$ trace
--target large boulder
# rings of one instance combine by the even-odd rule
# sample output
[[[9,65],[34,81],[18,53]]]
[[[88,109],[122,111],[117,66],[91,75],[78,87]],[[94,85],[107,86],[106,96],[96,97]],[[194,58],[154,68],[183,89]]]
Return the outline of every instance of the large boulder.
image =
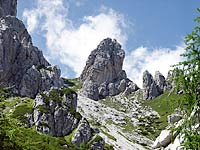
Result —
[[[167,116],[168,122],[168,124],[173,124],[179,121],[182,117],[183,116],[179,113],[181,112],[176,112],[172,113],[172,114]]]
[[[108,38],[106,39],[105,39],[98,45],[96,49],[92,51],[87,60],[86,65],[80,77],[80,81],[84,84],[83,85],[82,93],[88,97],[92,99],[97,100],[103,98],[107,96],[113,96],[122,93],[126,90],[128,90],[128,94],[138,89],[137,85],[127,78],[126,73],[122,68],[125,55],[125,53],[120,44],[115,40],[113,40],[109,38]]]
[[[171,131],[169,130],[163,130],[160,134],[156,139],[152,147],[152,148],[156,149],[157,148],[165,147],[169,145],[171,141],[173,136],[172,135]]]
[[[72,143],[78,146],[80,146],[81,143],[86,143],[91,139],[92,135],[92,130],[88,122],[84,117],[80,122],[77,129],[76,130],[72,138]]]
[[[40,94],[37,95],[34,101],[34,103],[32,117],[29,117],[28,123],[29,121],[29,126],[35,126],[37,131],[42,132],[40,133],[50,134],[53,136],[66,136],[76,128],[77,128],[78,124],[81,119],[81,115],[80,114],[76,112],[77,102],[77,94],[69,89],[52,89],[48,92],[44,92]]]
[[[38,92],[42,92],[43,91],[48,90],[52,87],[57,87],[59,88],[63,86],[63,82],[60,76],[60,71],[57,67],[52,67],[44,57],[41,50],[33,46],[31,37],[27,31],[22,21],[18,20],[15,16],[5,16],[0,19],[0,87],[14,87],[13,91],[22,96],[26,96],[34,98]],[[47,82],[52,84],[46,84]]]
[[[12,16],[16,16],[17,12],[17,0],[0,0],[0,18],[4,16],[8,16],[8,15]]]

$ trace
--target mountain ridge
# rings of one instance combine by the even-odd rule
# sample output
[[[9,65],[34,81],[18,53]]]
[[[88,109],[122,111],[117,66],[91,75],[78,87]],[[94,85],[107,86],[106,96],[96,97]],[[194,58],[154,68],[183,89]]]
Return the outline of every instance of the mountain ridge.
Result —
[[[189,119],[184,117],[184,111],[179,110],[179,100],[183,99],[185,93],[181,92],[175,90],[175,81],[168,80],[174,75],[169,72],[167,79],[157,70],[154,77],[146,70],[143,75],[143,89],[139,89],[137,85],[127,78],[126,72],[122,69],[125,53],[120,44],[114,39],[109,38],[103,39],[97,47],[90,54],[82,73],[78,79],[69,80],[61,77],[61,70],[56,66],[52,66],[44,57],[41,50],[33,46],[31,37],[22,21],[16,18],[17,9],[17,0],[0,1],[0,104],[0,149],[40,149],[93,150],[133,150],[158,149],[173,150],[181,146],[184,134],[180,131],[171,132],[172,129],[179,129],[184,122],[188,121],[192,117],[196,118],[195,122],[194,131],[199,131],[199,118],[198,114],[199,108],[198,104],[193,109]],[[175,142],[171,141],[174,137]]]

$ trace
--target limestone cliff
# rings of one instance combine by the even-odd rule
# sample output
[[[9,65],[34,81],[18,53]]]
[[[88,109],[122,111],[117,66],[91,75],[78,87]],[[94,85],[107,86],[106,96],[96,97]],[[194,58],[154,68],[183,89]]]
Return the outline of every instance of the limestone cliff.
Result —
[[[123,92],[128,95],[132,92],[137,90],[138,89],[137,85],[127,78],[126,71],[122,70],[125,53],[120,44],[115,40],[113,40],[109,38],[107,38],[100,42],[96,49],[92,51],[87,60],[86,65],[80,77],[81,82],[83,83],[83,87],[82,91],[84,95],[85,95],[89,98],[96,100],[104,98],[107,96],[113,96]]]

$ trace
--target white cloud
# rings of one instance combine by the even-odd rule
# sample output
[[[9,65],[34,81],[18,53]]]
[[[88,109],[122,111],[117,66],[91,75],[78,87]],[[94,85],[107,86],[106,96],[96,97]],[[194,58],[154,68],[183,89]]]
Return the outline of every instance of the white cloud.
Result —
[[[140,47],[130,52],[125,59],[124,68],[127,72],[128,77],[134,81],[138,86],[142,88],[142,75],[145,70],[148,70],[153,76],[155,73],[155,71],[159,71],[166,77],[169,70],[172,69],[171,66],[183,60],[183,58],[179,55],[182,54],[184,51],[184,44],[180,45],[182,46],[178,46],[174,49],[164,48],[153,49],[149,49],[146,47]]]
[[[122,45],[124,47],[126,47],[127,36],[126,32],[124,32],[127,28],[129,22],[125,21],[123,15],[111,9],[102,6],[99,11],[99,14],[91,16],[86,16],[82,18],[82,23],[78,27],[73,25],[77,23],[68,18],[69,3],[63,0],[36,0],[36,8],[29,10],[25,10],[23,14],[24,19],[27,23],[29,32],[33,33],[36,31],[40,33],[40,31],[45,31],[46,45],[49,59],[59,63],[59,62],[68,66],[79,76],[85,65],[87,58],[92,50],[95,49],[99,42],[105,38],[109,37],[117,39]],[[126,52],[126,56],[124,64],[124,68],[126,71],[129,78],[131,79],[141,87],[142,87],[142,74],[144,70],[147,70],[154,75],[155,71],[159,70],[162,74],[166,76],[168,71],[171,65],[175,64],[183,59],[179,56],[183,51],[185,45],[174,48],[176,49],[161,48],[157,49],[150,49],[146,47],[140,47],[130,52]],[[68,74],[67,70],[62,70],[63,74]]]
[[[26,20],[28,21],[27,22],[28,28],[27,28],[30,33],[35,30],[35,29],[38,25],[37,15],[39,15],[34,11],[29,11],[25,10],[23,14],[24,19],[25,18],[30,18]]]
[[[75,4],[77,7],[80,7],[84,5],[85,4],[81,1],[76,1]]]
[[[82,22],[79,27],[74,27],[74,22],[68,18],[68,7],[64,6],[64,0],[37,0],[37,8],[30,10],[26,10],[23,14],[24,18],[27,22],[29,32],[33,32],[37,29],[39,29],[46,32],[45,36],[46,40],[46,44],[49,54],[49,58],[59,61],[62,63],[67,65],[79,76],[85,65],[87,58],[92,50],[96,48],[100,41],[108,37],[117,39],[122,45],[126,45],[127,37],[123,30],[127,27],[124,21],[124,17],[120,14],[112,9],[109,9],[104,7],[100,9],[99,14],[92,16],[87,16],[83,17]],[[38,20],[40,21],[38,24]]]

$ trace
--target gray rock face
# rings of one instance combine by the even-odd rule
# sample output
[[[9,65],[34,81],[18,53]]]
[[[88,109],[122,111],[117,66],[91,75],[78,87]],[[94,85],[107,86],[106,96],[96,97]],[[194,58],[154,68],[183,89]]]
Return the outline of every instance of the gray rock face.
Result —
[[[43,56],[42,52],[38,48],[33,46],[31,37],[28,33],[23,23],[14,16],[8,16],[0,18],[0,87],[14,87],[14,91],[18,94],[22,96],[26,96],[34,98],[37,93],[45,90],[49,90],[52,86],[59,87],[63,86],[63,82],[60,78],[60,70],[55,67],[51,67],[47,60]]]
[[[86,143],[90,140],[92,135],[92,131],[88,122],[84,117],[80,122],[77,129],[76,130],[72,138],[72,143],[78,146],[80,146],[81,143]]]
[[[156,97],[160,95],[159,94],[158,89],[154,80],[151,74],[146,70],[143,74],[143,81],[144,95],[144,99],[151,99]]]
[[[166,85],[165,77],[158,71],[156,71],[155,74],[155,80],[154,78],[155,82],[156,86],[157,84],[157,88],[159,93],[163,93],[164,89],[164,88]]]
[[[132,92],[138,89],[137,85],[135,84],[127,78],[126,73],[123,69],[122,71],[123,61],[125,56],[125,52],[121,49],[121,45],[115,40],[113,40],[109,38],[108,38],[106,39],[105,39],[98,45],[96,49],[92,51],[87,60],[86,65],[80,77],[81,82],[82,80],[83,86],[82,93],[88,97],[92,99],[97,100],[105,97],[110,95],[111,96],[116,95],[125,91],[125,90],[129,90],[130,91],[126,93],[128,93]]]
[[[146,100],[152,99],[160,95],[167,90],[171,88],[171,86],[170,82],[166,82],[165,77],[158,71],[156,71],[154,80],[152,76],[147,70],[143,73],[143,81],[144,95],[144,99],[148,99]]]
[[[166,84],[164,88],[164,92],[171,89],[176,86],[176,85],[175,81],[172,81],[171,77],[172,79],[172,74],[169,70],[166,80]]]
[[[152,147],[154,149],[158,148],[165,147],[170,143],[173,136],[172,135],[171,131],[169,130],[162,130],[160,134],[156,139]]]
[[[53,136],[64,136],[69,134],[73,129],[77,128],[79,122],[81,118],[80,114],[76,112],[77,102],[77,94],[72,92],[72,93],[65,94],[63,89],[53,89],[48,92],[46,92],[37,95],[34,102],[33,111],[32,117],[29,117],[30,126],[31,126],[35,125],[37,130],[38,131],[42,133],[49,134]]]
[[[4,16],[9,16],[7,15],[16,16],[17,12],[17,0],[0,0],[0,18]]]
[[[174,113],[172,114],[168,116],[167,115],[168,120],[168,124],[173,124],[177,122],[182,118],[181,114],[178,113]]]
[[[91,147],[90,145],[90,150],[104,150],[105,141],[102,139],[101,140],[92,142]]]

